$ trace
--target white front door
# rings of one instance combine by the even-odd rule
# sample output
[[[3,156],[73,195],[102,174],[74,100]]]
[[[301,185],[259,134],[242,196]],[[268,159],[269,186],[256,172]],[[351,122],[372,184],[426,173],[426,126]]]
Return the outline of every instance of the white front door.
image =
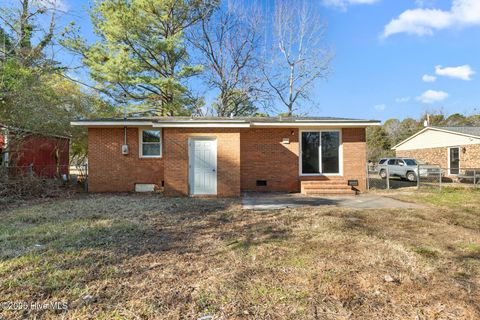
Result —
[[[191,195],[217,195],[217,143],[215,139],[201,138],[192,138],[189,142],[189,187]]]

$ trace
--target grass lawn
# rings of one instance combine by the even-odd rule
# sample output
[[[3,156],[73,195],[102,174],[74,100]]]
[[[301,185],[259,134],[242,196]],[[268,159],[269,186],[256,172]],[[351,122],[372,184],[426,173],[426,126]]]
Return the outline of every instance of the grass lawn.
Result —
[[[0,212],[0,319],[40,318],[45,319],[176,319],[288,319],[480,319],[480,192],[445,190],[393,196],[425,204],[425,209],[359,210],[328,207],[277,210],[265,212],[243,211],[236,200],[167,199],[157,195],[80,195],[74,198],[33,203]],[[35,304],[59,302],[68,304],[68,311],[57,308],[24,308],[21,303]]]

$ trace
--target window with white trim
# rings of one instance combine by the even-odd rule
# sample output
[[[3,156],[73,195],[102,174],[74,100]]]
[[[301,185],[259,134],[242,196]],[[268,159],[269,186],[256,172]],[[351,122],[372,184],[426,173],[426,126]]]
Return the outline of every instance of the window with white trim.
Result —
[[[141,129],[140,132],[140,156],[145,158],[152,157],[161,157],[162,153],[162,145],[161,140],[162,142],[161,130],[157,130]]]

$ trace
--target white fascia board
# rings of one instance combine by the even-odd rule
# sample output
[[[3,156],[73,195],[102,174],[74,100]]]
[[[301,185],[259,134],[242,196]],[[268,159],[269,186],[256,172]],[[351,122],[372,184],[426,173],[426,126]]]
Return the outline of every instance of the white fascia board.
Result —
[[[157,123],[250,123],[244,120],[202,120],[190,119],[190,120],[170,121],[160,121]]]
[[[249,128],[251,124],[247,123],[224,123],[196,123],[198,122],[188,123],[183,122],[181,123],[154,123],[153,126],[155,128]]]
[[[140,121],[74,121],[70,122],[71,127],[72,126],[98,127],[116,127],[133,126],[137,126],[141,127],[146,126],[152,126],[153,124],[152,122]]]
[[[308,123],[304,122],[300,123],[296,122],[283,122],[279,123],[271,122],[253,122],[221,120],[217,121],[201,121],[197,120],[177,122],[160,122],[156,123],[149,121],[130,121],[73,121],[69,124],[73,126],[98,127],[123,127],[127,126],[134,127],[174,128],[232,128],[267,127],[316,127],[352,127],[363,128],[371,126],[377,126],[381,123],[363,122],[310,122]]]
[[[273,123],[257,122],[253,122],[251,127],[341,127],[345,127],[362,128],[372,126],[379,126],[381,123],[361,122],[319,122],[303,123],[293,122]]]
[[[170,122],[164,122],[156,123],[144,121],[130,121],[72,121],[70,124],[73,126],[98,127],[122,127],[126,126],[135,127],[142,127],[165,128],[246,128],[250,127],[250,124],[243,121],[222,121],[208,122],[204,121]]]

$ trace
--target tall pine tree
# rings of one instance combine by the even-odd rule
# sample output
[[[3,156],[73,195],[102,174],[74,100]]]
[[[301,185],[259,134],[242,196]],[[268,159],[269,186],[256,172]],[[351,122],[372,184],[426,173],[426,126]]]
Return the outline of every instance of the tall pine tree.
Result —
[[[73,31],[63,43],[83,56],[83,62],[89,68],[91,76],[102,88],[118,100],[143,106],[153,114],[161,116],[187,114],[196,101],[184,83],[202,70],[200,66],[191,66],[184,42],[184,31],[206,16],[217,3],[213,0],[99,0],[94,3],[91,13],[91,17],[95,32],[99,40],[90,45]]]

